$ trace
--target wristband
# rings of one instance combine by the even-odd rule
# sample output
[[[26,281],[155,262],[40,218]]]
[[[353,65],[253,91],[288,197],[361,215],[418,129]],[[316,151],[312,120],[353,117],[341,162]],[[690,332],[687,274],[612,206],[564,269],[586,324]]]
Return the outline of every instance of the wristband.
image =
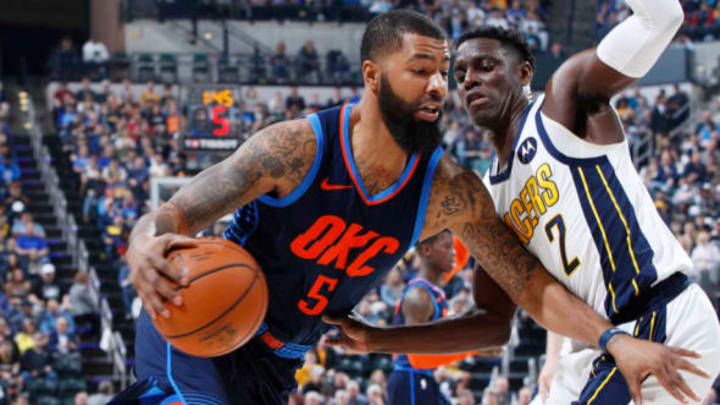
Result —
[[[599,339],[599,343],[598,345],[601,351],[607,352],[607,344],[613,336],[620,334],[630,335],[623,330],[619,328],[609,328],[603,332]]]

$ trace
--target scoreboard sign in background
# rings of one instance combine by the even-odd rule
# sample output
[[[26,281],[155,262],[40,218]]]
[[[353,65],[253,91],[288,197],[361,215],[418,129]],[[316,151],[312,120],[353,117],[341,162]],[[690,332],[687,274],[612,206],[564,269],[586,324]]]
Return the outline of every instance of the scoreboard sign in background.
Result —
[[[243,125],[244,117],[238,106],[240,88],[203,86],[188,86],[183,89],[183,104],[186,109],[188,118],[188,129],[182,140],[183,149],[190,151],[233,151],[243,142]]]

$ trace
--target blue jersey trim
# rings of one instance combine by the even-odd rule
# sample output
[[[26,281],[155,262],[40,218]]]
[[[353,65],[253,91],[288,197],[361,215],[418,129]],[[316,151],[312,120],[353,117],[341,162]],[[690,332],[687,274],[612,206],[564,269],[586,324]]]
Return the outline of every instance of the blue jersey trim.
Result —
[[[295,202],[307,191],[314,181],[321,164],[325,147],[324,142],[324,137],[322,125],[317,114],[312,114],[307,117],[311,124],[317,143],[316,154],[312,166],[300,185],[293,190],[290,194],[282,198],[275,198],[268,195],[259,196],[258,200],[272,207],[287,207]]]
[[[342,132],[345,154],[349,168],[352,172],[352,176],[356,179],[356,183],[360,189],[360,191],[368,202],[378,202],[389,197],[405,184],[409,176],[411,176],[419,157],[417,153],[413,153],[407,163],[404,171],[401,176],[392,186],[373,196],[369,194],[365,186],[357,168],[352,152],[349,134],[350,134],[350,121],[352,105],[348,105],[345,110],[346,111],[342,119],[343,130]]]
[[[167,351],[166,355],[167,359],[167,368],[166,373],[169,381],[176,395],[178,395],[183,404],[187,404],[181,392],[172,375],[172,348],[170,343],[166,343]]]
[[[534,104],[534,102],[528,105],[524,111],[522,120],[514,139],[512,147],[505,170],[495,175],[490,174],[489,179],[491,184],[496,184],[504,181],[508,179],[510,175],[514,159],[516,149],[528,116],[531,109]],[[489,169],[492,171],[492,168]]]
[[[411,372],[409,375],[410,377],[410,383],[411,401],[411,405],[415,405],[416,403],[415,396],[414,377],[414,373]]]
[[[426,211],[435,172],[437,165],[443,155],[443,149],[439,146],[433,153],[428,163],[421,191],[420,199],[415,221],[415,225],[411,241],[409,246],[412,247],[417,243],[423,228]]]
[[[420,374],[432,377],[432,374],[435,369],[418,369],[399,365],[395,365],[394,370],[398,371],[402,371],[416,374]]]

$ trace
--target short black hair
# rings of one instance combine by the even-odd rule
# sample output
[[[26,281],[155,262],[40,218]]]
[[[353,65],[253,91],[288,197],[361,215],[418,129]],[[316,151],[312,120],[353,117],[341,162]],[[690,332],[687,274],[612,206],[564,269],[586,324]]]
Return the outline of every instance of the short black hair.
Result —
[[[381,56],[390,51],[396,51],[402,47],[402,36],[407,33],[416,34],[423,36],[439,39],[446,39],[447,37],[443,29],[436,23],[426,16],[418,12],[410,10],[393,10],[375,17],[369,22],[363,35],[361,46],[361,62],[368,60],[375,61]]]
[[[450,230],[446,228],[439,232],[423,240],[418,242],[416,245],[417,249],[420,249],[422,246],[434,243],[441,235],[447,234],[451,234]]]
[[[535,71],[535,58],[527,41],[523,34],[517,30],[513,29],[507,29],[491,26],[485,26],[463,33],[458,40],[455,49],[457,50],[463,42],[474,39],[483,38],[498,40],[502,45],[511,48],[520,56],[521,60],[528,62]]]

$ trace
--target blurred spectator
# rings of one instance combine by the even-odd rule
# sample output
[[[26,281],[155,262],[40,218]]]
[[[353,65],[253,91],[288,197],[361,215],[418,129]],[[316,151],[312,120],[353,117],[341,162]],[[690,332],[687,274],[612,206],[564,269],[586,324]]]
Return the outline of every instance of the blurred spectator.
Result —
[[[11,375],[18,375],[20,368],[20,360],[18,351],[13,342],[9,338],[4,340],[0,341],[0,372],[5,379]]]
[[[492,385],[492,392],[496,399],[497,405],[510,405],[510,399],[509,382],[508,378],[502,375],[498,375],[495,379]]]
[[[374,384],[370,384],[366,391],[366,395],[368,399],[368,403],[371,405],[385,405],[383,394],[383,389],[380,385]]]
[[[522,387],[518,392],[518,398],[516,402],[515,401],[513,405],[529,405],[532,399],[532,391],[530,388],[526,387]]]
[[[690,275],[693,281],[699,281],[703,272],[707,272],[710,280],[714,285],[720,283],[720,249],[717,245],[710,243],[710,233],[706,231],[702,231],[697,234],[695,247],[692,251],[691,256],[694,265],[694,269]]]
[[[57,324],[57,320],[60,318],[64,318],[69,333],[75,333],[75,323],[70,313],[63,309],[61,307],[58,301],[54,299],[49,299],[47,302],[47,307],[41,319],[39,327],[40,332],[49,335],[56,330]]]
[[[82,326],[89,329],[86,335],[92,335],[99,332],[99,309],[98,304],[90,290],[89,283],[89,278],[87,273],[83,271],[78,271],[75,275],[73,284],[70,289],[69,295],[71,306],[71,312],[76,325],[78,328]]]
[[[98,386],[97,393],[91,395],[88,399],[88,405],[105,405],[111,400],[114,395],[114,389],[112,381],[104,380],[99,383]]]
[[[380,297],[388,306],[393,307],[395,306],[402,295],[403,290],[405,286],[403,282],[403,277],[400,270],[397,266],[391,270],[386,277],[385,281],[381,287],[380,292]]]
[[[0,144],[0,184],[4,187],[19,179],[21,174],[19,166],[16,160],[10,155],[8,145],[5,143]]]
[[[31,290],[31,286],[30,282],[26,279],[25,274],[21,268],[17,267],[12,270],[11,277],[5,285],[5,292],[8,297],[22,299],[26,297]]]
[[[63,317],[57,317],[55,329],[50,333],[49,344],[49,348],[60,353],[68,353],[77,349],[77,337],[69,329],[67,320]]]
[[[358,383],[354,380],[349,380],[346,385],[346,389],[348,398],[347,403],[349,405],[368,405],[369,403],[368,398],[364,395],[360,393],[360,388]]]
[[[51,263],[44,263],[40,269],[40,274],[41,280],[33,286],[33,293],[39,298],[45,300],[53,300],[60,301],[62,292],[60,286],[55,281],[55,266]]]
[[[57,375],[52,368],[52,357],[48,347],[48,338],[44,333],[36,332],[33,336],[33,346],[29,348],[22,354],[21,361],[21,367],[28,377],[35,379],[57,379]]]
[[[23,327],[21,331],[15,335],[15,341],[20,355],[23,356],[26,351],[30,349],[35,347],[35,335],[37,331],[36,326],[32,319],[26,318],[23,322]]]
[[[80,64],[80,60],[73,44],[72,39],[68,36],[66,36],[61,39],[58,47],[51,57],[49,63],[53,73],[53,77],[63,81],[66,81],[72,79],[77,75]]]
[[[34,235],[40,237],[45,237],[45,231],[43,227],[38,223],[33,221],[32,213],[28,212],[23,212],[20,217],[14,221],[11,232],[15,237],[19,237],[23,234],[27,234],[27,225],[32,224],[34,231]]]
[[[75,99],[79,101],[91,100],[95,100],[95,94],[91,88],[91,82],[88,76],[82,78],[81,84],[81,88],[77,91],[75,95]]]
[[[75,395],[74,404],[75,405],[89,405],[88,399],[88,395],[87,393],[83,391],[84,392],[79,392]]]
[[[274,77],[282,82],[289,80],[290,76],[290,66],[291,62],[289,57],[286,53],[286,46],[284,42],[280,40],[276,47],[276,52],[271,59],[271,65]]]
[[[304,98],[299,94],[297,86],[290,89],[290,93],[286,99],[285,106],[286,110],[290,111],[291,116],[294,116],[305,109],[306,106]]]
[[[471,391],[467,390],[462,390],[457,393],[458,399],[458,405],[475,405],[475,400],[474,396]]]
[[[17,242],[16,253],[28,261],[28,269],[31,274],[37,274],[39,265],[43,262],[47,260],[47,256],[49,252],[47,241],[42,237],[36,235],[33,222],[32,222],[25,225],[25,233],[21,235],[17,238]]]
[[[307,40],[304,46],[299,51],[296,60],[298,72],[298,79],[305,80],[313,73],[316,75],[316,81],[320,81],[320,63],[319,56],[315,48],[312,40]]]
[[[144,92],[140,96],[140,104],[142,108],[150,108],[154,104],[160,102],[160,96],[155,92],[154,87],[154,83],[151,79],[147,84]]]

